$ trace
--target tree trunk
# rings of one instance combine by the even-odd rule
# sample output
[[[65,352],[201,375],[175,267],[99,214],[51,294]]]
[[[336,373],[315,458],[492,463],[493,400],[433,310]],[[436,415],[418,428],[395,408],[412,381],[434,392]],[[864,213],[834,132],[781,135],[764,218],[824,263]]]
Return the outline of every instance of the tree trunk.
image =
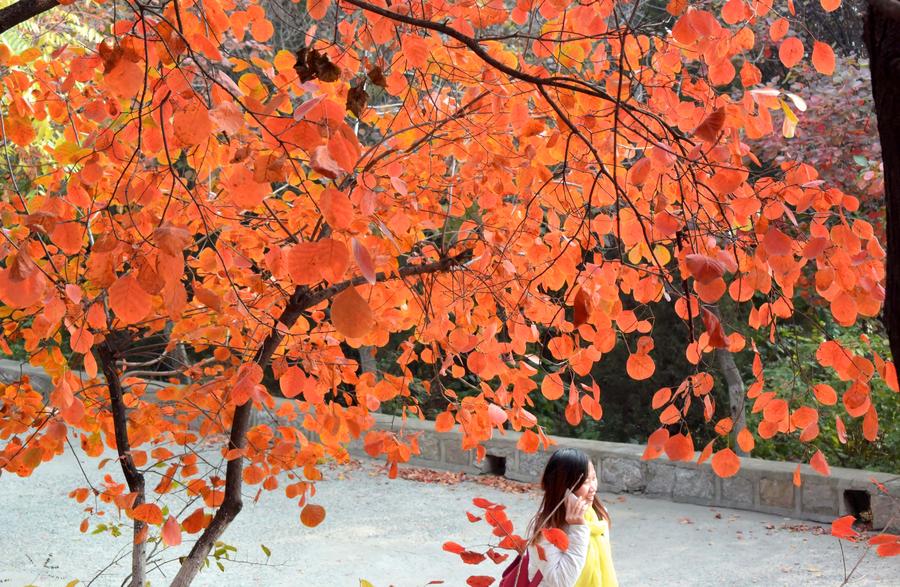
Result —
[[[20,0],[20,1],[6,7],[0,9],[0,34],[38,15],[59,5],[58,0]]]
[[[215,543],[241,510],[243,505],[241,493],[242,485],[243,458],[237,458],[229,461],[226,468],[225,495],[222,504],[183,562],[176,576],[172,582],[170,587],[186,587],[190,585],[200,570]],[[272,356],[284,337],[284,333],[294,324],[304,309],[310,306],[312,298],[307,287],[297,287],[281,315],[260,348],[254,360],[264,370],[268,365]],[[227,449],[243,449],[246,445],[246,435],[249,428],[254,403],[249,400],[236,408]]]
[[[136,495],[133,508],[145,503],[145,480],[143,474],[137,469],[132,458],[127,429],[127,414],[124,402],[124,392],[116,365],[116,350],[106,341],[96,348],[96,355],[109,389],[110,407],[113,419],[116,446],[120,464],[130,492]],[[143,587],[146,583],[146,551],[147,525],[142,521],[134,520],[132,550],[132,569],[129,587]]]
[[[900,164],[900,0],[869,0],[864,29],[864,38],[870,59],[870,68],[875,109],[881,146],[884,172],[887,245],[886,272],[886,292],[883,321],[887,331],[892,355],[896,363],[900,355],[900,248]]]
[[[732,353],[726,349],[720,347],[716,352],[716,359],[726,381],[728,392],[730,413],[733,423],[732,434],[736,453],[741,456],[748,455],[737,445],[737,434],[746,427],[745,412],[745,389],[743,380],[734,360]]]

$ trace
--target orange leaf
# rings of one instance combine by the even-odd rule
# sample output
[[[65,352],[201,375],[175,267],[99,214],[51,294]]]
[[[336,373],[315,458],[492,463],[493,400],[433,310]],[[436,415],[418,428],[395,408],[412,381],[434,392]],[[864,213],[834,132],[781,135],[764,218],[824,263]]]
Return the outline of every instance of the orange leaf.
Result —
[[[422,68],[426,65],[429,53],[428,45],[426,40],[415,35],[404,35],[401,41],[403,54],[406,58],[407,62],[411,67]]]
[[[348,338],[361,338],[371,331],[375,323],[374,317],[368,303],[358,292],[355,287],[351,286],[335,296],[331,306],[331,320],[336,330]]]
[[[329,153],[328,147],[324,145],[320,145],[315,148],[310,159],[310,167],[319,174],[330,179],[336,179],[342,173],[342,169]]]
[[[762,243],[767,254],[771,256],[786,256],[791,254],[793,241],[785,234],[776,228],[770,227],[765,236]]]
[[[820,474],[824,476],[830,476],[830,469],[825,458],[824,454],[818,449],[811,459],[810,464],[813,469]]]
[[[568,537],[565,532],[558,528],[542,528],[542,534],[545,539],[562,551],[567,551],[569,544]]]
[[[307,12],[310,17],[315,20],[320,20],[326,15],[327,11],[331,4],[331,0],[307,0]]]
[[[827,12],[833,12],[839,8],[841,4],[841,0],[820,0],[821,5],[823,9]]]
[[[667,403],[668,403],[672,396],[671,388],[665,387],[658,390],[654,395],[652,399],[652,409],[658,409]]]
[[[119,278],[108,290],[110,307],[123,324],[134,324],[144,319],[149,313],[151,309],[151,297],[140,285],[132,273]]]
[[[737,439],[737,443],[741,450],[748,453],[752,451],[755,445],[755,441],[752,434],[748,428],[743,428],[738,432]]]
[[[517,443],[517,448],[522,451],[528,453],[533,453],[538,450],[540,443],[540,439],[537,434],[530,430],[525,430],[520,437]]]
[[[665,449],[666,444],[669,438],[669,431],[665,428],[659,428],[649,436],[645,450],[642,456],[642,460],[650,460],[658,458],[662,454]]]
[[[800,487],[802,482],[801,479],[801,468],[799,464],[795,468],[792,478],[793,483],[796,487]]]
[[[864,438],[872,443],[876,441],[878,434],[878,419],[876,410],[874,405],[871,405],[865,415],[863,421],[862,429]]]
[[[564,394],[564,386],[559,373],[553,373],[544,377],[541,384],[541,392],[547,399],[553,401],[558,399]]]
[[[764,406],[763,411],[763,416],[765,420],[777,423],[780,422],[786,418],[788,414],[788,405],[786,401],[782,399],[773,399]]]
[[[156,504],[146,503],[138,506],[132,511],[132,518],[146,523],[152,525],[158,525],[163,522],[162,511]]]
[[[436,432],[449,432],[453,428],[455,421],[453,413],[446,411],[438,415],[435,419],[435,428]]]
[[[690,435],[676,434],[669,437],[665,444],[665,451],[669,459],[673,461],[692,461],[694,454],[694,445]]]
[[[740,470],[740,458],[729,448],[725,448],[715,453],[712,458],[711,463],[714,472],[721,478],[726,478],[734,476]]]
[[[837,393],[829,384],[818,384],[813,387],[813,392],[818,402],[824,405],[835,405],[837,401]]]
[[[632,379],[639,380],[647,379],[652,376],[655,370],[655,364],[653,360],[649,355],[641,353],[635,353],[630,355],[626,363],[626,370],[628,374]]]
[[[190,534],[196,534],[205,528],[211,520],[211,515],[205,514],[202,507],[196,510],[182,521],[182,529]]]
[[[784,18],[779,18],[772,23],[769,30],[771,39],[773,42],[777,42],[783,38],[787,33],[789,29],[789,22]]]
[[[860,535],[857,531],[853,529],[853,525],[856,521],[855,517],[851,515],[847,515],[833,521],[831,527],[831,535],[843,539],[855,540]]]
[[[317,527],[325,518],[326,514],[325,510],[322,506],[313,504],[307,504],[301,511],[300,519],[303,524],[308,527]]]
[[[575,295],[573,303],[573,324],[575,328],[577,328],[588,321],[592,310],[591,297],[580,287],[578,291]]]
[[[685,261],[689,272],[695,279],[701,283],[707,284],[712,282],[719,278],[724,274],[725,266],[719,261],[705,255],[699,254],[690,254],[685,257]]]
[[[293,364],[286,369],[279,379],[279,386],[282,393],[286,398],[293,398],[303,392],[307,385],[308,379],[303,370]]]
[[[368,250],[356,237],[351,239],[351,246],[354,258],[358,266],[363,277],[373,286],[377,281],[374,262]]]
[[[192,146],[200,144],[209,139],[213,129],[212,122],[207,109],[203,107],[195,107],[187,110],[179,110],[174,113],[172,124],[175,137],[184,145]]]
[[[152,235],[154,241],[160,249],[175,257],[182,257],[185,250],[191,242],[191,234],[185,229],[166,223],[154,230]]]
[[[835,55],[833,50],[830,45],[819,41],[815,41],[813,47],[812,58],[812,62],[816,70],[823,75],[833,75],[835,68]]]
[[[725,119],[725,108],[718,108],[709,115],[694,131],[694,135],[703,140],[710,143],[715,143],[724,125]],[[736,2],[743,6],[742,0],[730,0],[730,2]]]
[[[839,442],[846,445],[847,439],[847,434],[845,425],[843,421],[839,415],[835,415],[836,426],[836,430]]]
[[[254,465],[250,465],[243,470],[242,477],[244,482],[249,485],[256,485],[262,482],[266,478],[266,473],[261,466]]]
[[[786,68],[791,68],[801,61],[804,54],[804,48],[802,43],[798,37],[791,37],[784,40],[779,47],[779,58]]]
[[[320,258],[317,262],[322,277],[326,280],[332,283],[336,283],[342,279],[349,265],[349,251],[344,243],[340,241],[328,238],[325,238],[318,241]]]
[[[717,434],[721,436],[724,436],[729,434],[733,428],[733,421],[731,417],[727,417],[722,419],[716,424],[714,429]]]
[[[886,557],[891,557],[900,555],[900,541],[892,542],[878,545],[876,549],[877,556]]]
[[[508,420],[508,416],[504,410],[498,405],[492,403],[488,405],[488,414],[489,420],[493,426],[500,427]]]
[[[325,219],[332,228],[336,230],[344,230],[350,227],[353,220],[354,212],[353,206],[348,197],[345,193],[332,188],[327,188],[321,194],[319,200],[319,207]]]
[[[182,530],[177,520],[173,516],[169,516],[162,528],[161,536],[163,541],[166,545],[171,547],[180,545],[182,540]]]

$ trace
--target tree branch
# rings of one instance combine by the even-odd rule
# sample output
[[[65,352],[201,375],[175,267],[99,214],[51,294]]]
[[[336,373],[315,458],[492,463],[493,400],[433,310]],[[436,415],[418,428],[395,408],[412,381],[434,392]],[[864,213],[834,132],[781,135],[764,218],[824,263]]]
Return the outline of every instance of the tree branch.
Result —
[[[59,0],[22,0],[4,8],[0,9],[0,34],[28,20],[59,5]]]
[[[145,482],[143,474],[135,466],[128,437],[128,427],[126,407],[124,403],[124,391],[119,374],[116,369],[116,353],[107,340],[94,349],[109,390],[110,406],[113,419],[116,448],[123,473],[130,492],[136,495],[133,508],[145,503]],[[135,519],[133,528],[132,565],[131,579],[129,585],[133,587],[143,587],[146,581],[146,554],[145,550],[147,526],[143,521]]]

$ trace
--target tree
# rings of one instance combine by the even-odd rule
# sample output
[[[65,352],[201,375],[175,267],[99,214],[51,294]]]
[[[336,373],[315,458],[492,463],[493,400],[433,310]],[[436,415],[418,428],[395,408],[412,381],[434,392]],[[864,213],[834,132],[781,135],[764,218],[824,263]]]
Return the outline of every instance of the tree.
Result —
[[[883,1],[870,0],[866,17],[865,42],[871,61],[872,88],[880,138],[885,178],[884,183],[884,205],[887,221],[887,251],[890,259],[896,259],[900,238],[897,219],[900,214],[900,182],[897,165],[900,154],[900,115],[891,96],[897,85],[897,25],[900,20],[900,4],[889,0]],[[888,263],[884,313],[892,354],[896,357],[900,350],[900,286],[898,280],[896,263]]]
[[[105,39],[93,49],[70,44],[53,53],[0,51],[5,87],[2,135],[9,179],[0,208],[4,221],[0,299],[7,308],[3,333],[53,376],[55,388],[46,401],[25,382],[5,389],[0,407],[1,469],[23,475],[61,452],[75,434],[88,456],[115,448],[126,484],[95,488],[95,498],[135,520],[131,585],[143,585],[147,539],[170,547],[198,534],[172,585],[189,585],[242,505],[242,492],[253,486],[283,490],[302,504],[301,522],[314,527],[326,514],[313,502],[320,458],[346,459],[346,443],[362,437],[369,455],[386,457],[392,475],[418,449],[415,435],[373,430],[370,413],[387,400],[404,401],[404,418],[422,414],[410,393],[413,368],[430,368],[433,378],[415,383],[446,398],[438,428],[461,427],[464,448],[479,451],[497,428],[525,430],[518,447],[529,452],[551,444],[530,409],[533,394],[564,402],[568,422],[601,417],[598,388],[590,369],[618,344],[627,349],[626,371],[636,381],[655,373],[653,308],[671,304],[685,326],[684,353],[694,370],[653,396],[662,426],[651,436],[648,457],[695,458],[687,415],[699,413],[721,433],[700,452],[723,477],[741,466],[729,441],[730,416],[719,417],[707,364],[719,348],[735,354],[755,344],[720,321],[714,305],[726,295],[749,310],[748,326],[761,337],[775,338],[778,321],[792,317],[798,289],[813,289],[843,326],[878,315],[884,296],[884,253],[868,222],[854,217],[858,199],[821,183],[810,165],[786,160],[773,176],[750,174],[756,158],[746,141],[773,133],[779,116],[786,135],[798,120],[779,88],[765,87],[752,59],[758,43],[748,25],[773,10],[772,2],[731,0],[721,8],[675,0],[653,18],[637,18],[641,2],[398,3],[360,0],[307,0],[310,23],[301,46],[272,46],[274,26],[259,3],[227,0],[77,4],[63,7],[96,22]],[[867,384],[877,375],[897,391],[895,368],[887,358],[861,355],[826,340],[816,357],[850,383],[842,402],[873,439],[878,427]],[[797,434],[812,444],[818,433],[815,389],[799,397],[765,389],[758,356],[747,395],[764,415],[758,435]],[[785,68],[797,67],[811,48],[813,66],[826,75],[834,68],[830,47],[786,36],[776,49]],[[400,337],[399,376],[360,369],[355,348],[381,346]],[[0,32],[58,5],[52,0],[22,0],[0,11]],[[59,132],[55,141],[35,141],[34,121],[49,121]],[[177,491],[186,510],[165,515],[158,500]],[[269,375],[291,400],[277,409],[263,379]],[[465,398],[442,384],[442,379],[475,379]],[[150,368],[181,346],[177,369]],[[811,444],[811,464],[825,475],[828,465]],[[259,411],[270,413],[272,423],[251,424]],[[92,491],[79,487],[72,496],[84,502]],[[132,352],[151,353],[138,366]]]

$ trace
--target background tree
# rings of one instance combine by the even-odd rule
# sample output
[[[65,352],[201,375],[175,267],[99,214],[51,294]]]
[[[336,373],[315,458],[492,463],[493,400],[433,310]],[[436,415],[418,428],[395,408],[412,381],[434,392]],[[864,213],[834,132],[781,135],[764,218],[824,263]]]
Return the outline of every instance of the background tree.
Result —
[[[709,364],[719,349],[751,355],[753,380],[747,386],[760,437],[798,435],[815,470],[826,475],[817,406],[837,399],[823,388],[768,389],[756,342],[775,341],[780,323],[796,318],[797,300],[812,295],[844,329],[879,313],[884,296],[884,251],[871,224],[858,216],[859,200],[823,183],[812,166],[787,159],[765,176],[749,142],[796,126],[797,98],[762,83],[752,26],[774,9],[769,1],[731,0],[724,6],[673,1],[656,18],[638,19],[640,2],[398,3],[308,0],[302,35],[276,37],[295,46],[277,46],[270,14],[254,1],[158,2],[79,3],[59,8],[95,23],[104,40],[93,46],[67,45],[54,52],[0,50],[4,87],[1,133],[9,178],[4,191],[0,299],[7,309],[2,334],[53,377],[54,391],[45,399],[24,381],[3,389],[0,468],[24,476],[77,440],[89,457],[114,448],[124,481],[75,489],[73,498],[118,510],[133,521],[132,585],[144,584],[146,539],[170,547],[197,535],[172,584],[189,585],[242,505],[244,490],[257,485],[299,499],[303,524],[318,525],[326,512],[313,502],[321,458],[347,459],[346,443],[361,437],[369,454],[386,458],[391,475],[419,449],[414,434],[374,430],[371,412],[394,399],[405,417],[422,417],[415,389],[444,397],[437,428],[460,427],[464,447],[484,457],[483,443],[500,427],[523,431],[518,448],[531,452],[551,444],[533,412],[537,397],[561,404],[568,425],[602,416],[595,364],[619,351],[630,379],[644,382],[657,372],[657,315],[683,322],[685,371],[673,373],[650,401],[660,420],[649,439],[647,458],[695,459],[692,423],[701,420],[715,427],[699,456],[726,478],[739,469],[734,443],[749,451],[752,434],[728,438],[735,421],[717,410]],[[879,434],[872,382],[897,392],[895,367],[875,351],[828,339],[816,348],[816,359],[848,385],[841,395],[848,417],[861,419],[868,440]],[[775,34],[780,65],[790,70],[809,56],[818,72],[829,75],[836,63],[829,45]],[[0,32],[56,6],[54,2],[23,0],[0,11]],[[392,374],[360,369],[356,348],[400,348]],[[716,311],[727,298],[747,325],[740,333]],[[36,140],[35,124],[50,124],[63,140],[49,145]],[[266,376],[292,401],[275,406]],[[459,395],[446,381],[470,387]]]

